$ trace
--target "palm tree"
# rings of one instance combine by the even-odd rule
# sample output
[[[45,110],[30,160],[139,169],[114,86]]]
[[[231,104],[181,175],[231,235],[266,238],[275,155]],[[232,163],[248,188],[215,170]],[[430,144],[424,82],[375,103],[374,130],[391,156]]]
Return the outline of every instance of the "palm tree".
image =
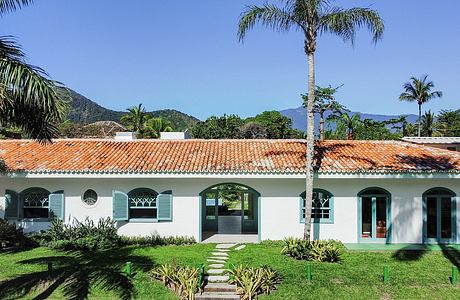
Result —
[[[159,138],[161,132],[170,132],[174,131],[172,123],[168,120],[159,117],[157,118],[150,118],[144,123],[145,131],[144,137],[155,138]]]
[[[125,125],[129,130],[136,132],[139,137],[142,137],[144,132],[144,125],[145,123],[151,116],[147,114],[144,107],[142,107],[142,103],[137,106],[134,106],[128,109],[128,113],[122,116],[120,120],[124,126]]]
[[[431,110],[429,110],[425,112],[425,113],[421,118],[421,130],[425,136],[432,137],[435,130],[435,118],[434,113],[431,112]]]
[[[62,120],[67,110],[67,105],[63,100],[67,98],[68,94],[61,84],[50,79],[44,70],[35,66],[25,63],[25,56],[19,44],[10,36],[0,36],[0,130],[3,132],[8,132],[8,128],[18,128],[29,137],[42,141],[49,141],[59,133],[56,124]],[[32,0],[0,0],[0,17],[7,13],[15,11],[32,3]]]
[[[342,135],[342,137],[344,132],[348,140],[352,140],[355,138],[355,134],[358,129],[363,125],[363,122],[358,114],[354,114],[354,115],[350,117],[349,113],[344,112],[337,116],[335,115],[331,115],[328,119],[336,122],[337,126],[336,127],[336,136]]]
[[[281,32],[287,32],[291,30],[298,30],[304,34],[304,49],[307,57],[308,69],[308,87],[306,157],[306,208],[304,239],[309,241],[311,228],[311,216],[313,189],[313,162],[314,140],[314,112],[315,90],[315,56],[317,41],[317,37],[325,33],[333,33],[345,41],[349,41],[353,44],[357,29],[365,27],[372,32],[374,43],[380,39],[384,30],[384,23],[376,11],[366,8],[358,8],[344,9],[330,5],[330,0],[281,0],[282,7],[267,3],[261,6],[248,6],[241,16],[239,23],[238,36],[240,41],[244,40],[246,33],[258,23],[265,27]]]
[[[431,91],[434,86],[433,81],[427,81],[428,74],[419,79],[411,76],[410,82],[405,83],[403,86],[404,91],[399,97],[400,101],[417,102],[419,110],[418,115],[418,136],[421,137],[421,110],[422,104],[428,102],[429,100],[442,97],[442,91]]]
[[[324,127],[325,121],[324,114],[329,111],[334,114],[338,113],[339,114],[347,110],[345,106],[336,101],[335,94],[341,86],[334,88],[330,86],[325,88],[319,87],[321,86],[316,86],[315,90],[315,94],[314,113],[319,114],[320,119],[319,124],[319,128],[320,140],[324,140]],[[304,106],[307,107],[308,103],[308,95],[302,95],[304,102]]]

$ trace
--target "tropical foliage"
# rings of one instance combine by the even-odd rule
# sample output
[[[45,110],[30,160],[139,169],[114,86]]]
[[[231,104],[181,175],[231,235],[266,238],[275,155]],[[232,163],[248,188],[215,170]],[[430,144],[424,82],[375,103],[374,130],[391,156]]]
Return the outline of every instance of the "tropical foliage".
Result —
[[[320,118],[319,127],[320,140],[324,140],[325,113],[329,112],[334,115],[337,114],[341,114],[347,110],[345,106],[336,101],[335,94],[340,87],[333,88],[330,86],[324,88],[317,85],[315,89],[315,94],[314,113],[318,114]],[[306,95],[302,95],[304,102],[304,107],[308,107],[308,94]]]
[[[276,290],[276,286],[283,280],[279,272],[269,266],[255,267],[251,267],[240,265],[229,270],[231,278],[230,281],[231,284],[236,284],[238,293],[241,297],[241,299],[251,300],[257,298],[258,294],[264,294],[268,295],[271,291]]]
[[[19,227],[14,223],[10,223],[6,220],[0,218],[0,249],[8,248],[13,247],[17,247],[32,246],[36,244],[24,235],[23,229]]]
[[[180,299],[184,299],[191,300],[195,299],[195,294],[202,288],[199,281],[199,269],[197,268],[186,266],[179,266],[175,263],[170,264],[166,264],[155,267],[151,272],[152,277],[162,282],[166,286],[170,288]]]
[[[266,111],[251,118],[243,119],[236,115],[225,115],[220,117],[212,116],[203,122],[199,122],[192,129],[193,138],[216,139],[229,139],[252,138],[284,139],[293,138],[301,138],[303,133],[292,128],[292,121],[277,111]]]
[[[368,8],[357,8],[345,9],[333,6],[329,0],[283,0],[279,6],[267,3],[261,6],[254,5],[248,6],[241,16],[238,28],[238,36],[240,41],[244,40],[248,31],[258,24],[270,29],[280,32],[287,32],[291,30],[297,30],[304,34],[304,48],[308,64],[308,93],[307,110],[306,189],[306,210],[308,211],[312,208],[313,185],[314,122],[315,90],[315,55],[318,37],[326,33],[330,33],[353,43],[357,29],[365,28],[372,32],[374,43],[380,39],[384,30],[384,23],[377,12]],[[311,216],[307,213],[304,230],[304,240],[310,240],[311,222]]]
[[[128,129],[136,133],[138,138],[160,138],[160,132],[169,132],[174,131],[172,123],[168,120],[164,119],[160,117],[156,118],[147,113],[144,107],[143,108],[141,103],[137,106],[135,106],[128,109],[128,113],[122,116],[120,120]]]
[[[345,249],[344,245],[340,241],[334,240],[321,240],[307,241],[297,238],[286,238],[284,241],[284,246],[281,251],[282,255],[287,255],[299,260],[306,260],[322,262],[338,262],[341,260],[341,256]]]
[[[8,136],[11,128],[19,128],[26,136],[43,141],[49,140],[53,137],[57,136],[58,130],[56,126],[63,118],[67,109],[64,99],[66,99],[66,95],[61,88],[61,84],[48,78],[48,74],[41,68],[28,64],[25,60],[25,55],[20,46],[12,36],[0,36],[0,131],[4,136]],[[32,3],[32,0],[0,0],[0,16],[2,17],[7,13],[15,11]]]
[[[433,81],[428,81],[428,74],[420,78],[411,77],[410,82],[405,83],[403,86],[404,91],[399,97],[400,101],[417,102],[418,106],[418,136],[421,136],[422,124],[421,125],[422,110],[421,108],[423,104],[433,99],[442,97],[442,91],[431,91],[434,87]]]

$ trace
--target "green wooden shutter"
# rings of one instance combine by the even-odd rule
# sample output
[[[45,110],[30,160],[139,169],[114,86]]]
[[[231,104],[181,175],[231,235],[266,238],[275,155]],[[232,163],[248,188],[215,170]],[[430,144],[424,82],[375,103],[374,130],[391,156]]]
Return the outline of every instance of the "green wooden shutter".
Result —
[[[10,219],[10,220],[14,219],[18,219],[19,196],[16,192],[10,190],[6,190],[5,193],[5,219]]]
[[[60,192],[56,192],[49,195],[49,217],[52,218],[57,218],[61,220],[65,219],[64,218],[64,201],[65,199],[63,191],[58,191]]]
[[[165,191],[157,196],[157,219],[160,220],[167,221],[171,221],[172,219],[172,191]]]
[[[128,195],[122,192],[118,191],[113,191],[113,219],[119,221],[127,221],[129,218],[128,199]]]

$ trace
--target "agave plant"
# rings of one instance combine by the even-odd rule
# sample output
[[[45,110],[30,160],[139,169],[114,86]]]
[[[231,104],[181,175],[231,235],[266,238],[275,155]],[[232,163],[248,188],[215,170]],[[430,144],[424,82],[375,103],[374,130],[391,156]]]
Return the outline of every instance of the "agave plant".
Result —
[[[232,284],[237,284],[237,290],[243,300],[251,300],[257,298],[258,294],[262,293],[269,294],[271,291],[276,289],[276,285],[281,282],[281,277],[279,273],[275,270],[268,266],[256,267],[249,267],[240,265],[228,270],[231,277],[230,282]]]

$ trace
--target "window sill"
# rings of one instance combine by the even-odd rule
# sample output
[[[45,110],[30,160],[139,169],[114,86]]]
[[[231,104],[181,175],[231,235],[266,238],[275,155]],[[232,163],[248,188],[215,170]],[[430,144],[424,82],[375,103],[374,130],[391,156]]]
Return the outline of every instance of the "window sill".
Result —
[[[315,224],[334,224],[334,221],[332,220],[320,220],[318,221],[312,220],[312,222],[310,223]],[[303,220],[301,220],[300,223],[303,224],[306,222]]]
[[[140,219],[129,219],[128,222],[131,223],[158,223],[160,222],[156,219],[149,219],[143,218],[145,219],[138,218]]]
[[[19,221],[24,222],[51,222],[52,220],[48,218],[25,218],[23,219],[19,219]]]

